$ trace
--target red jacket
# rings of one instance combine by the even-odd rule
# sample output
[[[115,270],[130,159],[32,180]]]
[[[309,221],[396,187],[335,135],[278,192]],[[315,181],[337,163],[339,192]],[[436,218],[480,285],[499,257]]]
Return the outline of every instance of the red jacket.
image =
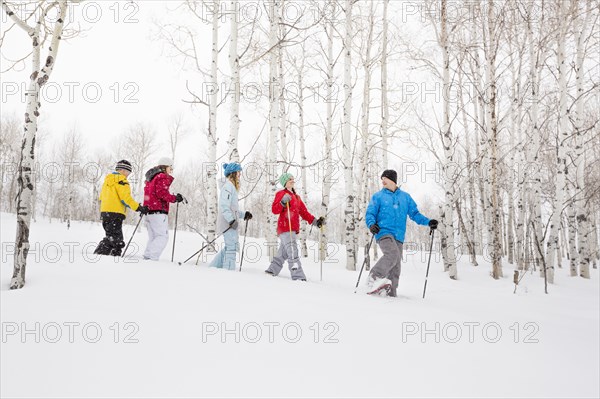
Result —
[[[162,211],[168,214],[169,210],[169,203],[173,203],[176,201],[176,197],[169,193],[169,188],[174,178],[166,173],[160,172],[151,177],[151,179],[146,181],[144,191],[144,205],[148,207],[150,211]]]
[[[309,213],[305,205],[299,196],[288,190],[284,189],[276,193],[272,206],[272,212],[279,215],[277,226],[277,235],[290,231],[288,215],[288,208],[282,205],[281,201],[285,194],[289,194],[292,198],[289,204],[289,215],[291,220],[292,230],[298,234],[300,229],[300,216],[309,223],[312,223],[315,218],[312,214]]]

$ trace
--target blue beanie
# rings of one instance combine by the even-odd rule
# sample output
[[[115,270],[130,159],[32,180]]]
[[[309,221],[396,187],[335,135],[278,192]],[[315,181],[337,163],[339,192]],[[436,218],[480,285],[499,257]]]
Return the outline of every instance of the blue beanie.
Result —
[[[223,164],[224,173],[225,177],[226,177],[235,172],[241,172],[242,168],[240,164],[236,162],[232,163],[226,164],[228,163]]]

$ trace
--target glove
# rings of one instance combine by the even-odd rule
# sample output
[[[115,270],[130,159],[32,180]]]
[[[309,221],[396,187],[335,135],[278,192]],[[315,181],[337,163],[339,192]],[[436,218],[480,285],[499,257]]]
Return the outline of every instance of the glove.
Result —
[[[237,230],[238,226],[238,221],[239,220],[235,219],[229,223],[230,229]]]
[[[380,232],[380,228],[376,223],[372,225],[371,225],[369,229],[370,230],[372,234],[378,234]]]
[[[438,225],[438,221],[434,219],[431,219],[428,224],[431,229],[433,230],[437,229]]]
[[[149,208],[147,206],[139,205],[136,211],[139,212],[140,212],[141,215],[145,215],[148,214],[149,210]]]
[[[243,221],[247,221],[251,219],[252,219],[253,215],[248,211],[246,211],[243,219],[245,220]]]
[[[280,202],[284,207],[291,201],[291,196],[289,194],[285,194],[282,198]]]
[[[312,225],[318,227],[316,228],[321,228],[324,224],[325,226],[325,218],[323,217],[318,217],[320,218],[315,218],[312,223]]]
[[[184,199],[184,197],[179,193],[175,195],[177,196],[176,197],[175,202],[178,203],[183,201]]]

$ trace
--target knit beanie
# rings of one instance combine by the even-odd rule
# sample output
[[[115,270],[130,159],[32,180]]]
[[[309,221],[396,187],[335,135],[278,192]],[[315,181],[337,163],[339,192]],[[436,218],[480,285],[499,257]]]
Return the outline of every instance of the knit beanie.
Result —
[[[132,171],[132,166],[130,162],[126,160],[122,160],[118,162],[117,163],[115,169],[116,170],[123,169],[121,170],[126,170],[130,172]]]
[[[289,173],[283,173],[280,177],[279,179],[279,183],[285,188],[286,185],[289,180],[293,178],[293,175]]]
[[[235,172],[241,172],[242,168],[240,164],[236,162],[232,163],[227,163],[223,164],[224,173],[225,177],[226,177]]]
[[[397,184],[397,172],[394,170],[386,170],[382,173],[381,177],[385,177],[391,180],[396,184]]]

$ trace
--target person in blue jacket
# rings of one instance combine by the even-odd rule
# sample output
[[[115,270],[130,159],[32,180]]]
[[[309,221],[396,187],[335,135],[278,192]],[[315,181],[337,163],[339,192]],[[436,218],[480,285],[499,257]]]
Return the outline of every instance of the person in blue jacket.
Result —
[[[242,169],[240,163],[233,163],[223,164],[225,178],[220,180],[219,184],[221,188],[219,199],[219,212],[217,220],[217,233],[223,235],[224,239],[224,247],[215,257],[209,266],[231,270],[235,270],[236,254],[239,249],[239,236],[238,229],[239,225],[238,220],[242,219],[245,221],[252,219],[252,214],[247,211],[240,211],[238,201],[238,191],[240,187],[240,180]]]
[[[415,202],[409,194],[401,190],[397,185],[397,172],[393,170],[385,170],[381,176],[383,189],[373,195],[367,209],[365,218],[367,226],[374,235],[376,240],[382,251],[383,255],[371,270],[366,285],[366,293],[371,294],[386,294],[395,298],[401,269],[401,263],[402,249],[405,235],[407,216],[419,225],[427,225],[432,229],[437,229],[438,221],[434,219],[429,219],[420,213]]]

